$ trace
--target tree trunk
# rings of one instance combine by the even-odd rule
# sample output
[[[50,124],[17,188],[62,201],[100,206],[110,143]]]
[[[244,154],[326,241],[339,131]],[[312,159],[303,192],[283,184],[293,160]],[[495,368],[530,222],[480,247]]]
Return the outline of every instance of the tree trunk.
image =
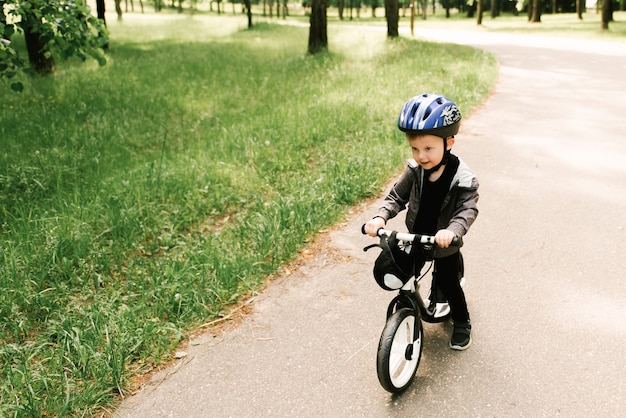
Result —
[[[24,22],[23,27],[26,45],[30,63],[34,71],[41,75],[49,75],[54,73],[55,69],[54,60],[51,56],[46,57],[46,53],[48,53],[45,42],[40,38],[39,34],[33,30],[34,25],[28,21],[36,18],[33,16],[29,16]]]
[[[105,0],[96,0],[97,12],[97,16],[104,24],[106,27],[105,10],[106,12]]]
[[[576,0],[576,10],[577,16],[579,20],[583,20],[583,14],[582,16],[584,4],[583,1],[584,0]]]
[[[445,16],[446,18],[450,18],[451,14],[450,13],[450,9],[452,6],[452,1],[450,0],[440,0],[440,3],[443,8],[444,8],[445,12]]]
[[[245,6],[248,20],[248,26],[249,30],[253,26],[252,19],[251,4],[251,0],[243,0],[244,6]]]
[[[499,0],[491,0],[491,11],[490,9],[491,14],[491,18],[494,19],[499,15]]]
[[[530,20],[531,22],[536,23],[540,23],[541,21],[541,9],[542,5],[541,0],[532,0],[532,16]]]
[[[467,12],[467,17],[471,19],[472,18],[473,18],[476,11],[477,5],[476,6],[477,0],[473,0],[471,4],[468,5]]]
[[[477,9],[476,14],[477,12],[477,24],[478,26],[482,25],[483,11],[483,0],[476,0]]]
[[[115,8],[117,15],[118,22],[122,20],[122,13],[121,4],[121,0],[115,0]]]
[[[602,11],[601,28],[604,32],[605,31],[609,29],[609,23],[612,19],[612,10],[613,6],[612,4],[612,0],[603,0],[602,5]]]
[[[396,38],[399,36],[399,32],[398,28],[399,24],[399,9],[398,0],[385,0],[385,9],[387,24],[387,36],[391,38]]]
[[[96,3],[97,11],[97,15],[98,19],[102,21],[105,27],[107,26],[105,16],[105,0],[97,0]],[[103,47],[105,50],[109,48],[109,45],[108,40],[107,42]],[[98,35],[103,36],[103,33]]]
[[[328,46],[327,33],[327,15],[326,17],[327,4],[327,0],[312,0],[311,5],[310,28],[308,44],[308,54],[315,54],[327,50]]]

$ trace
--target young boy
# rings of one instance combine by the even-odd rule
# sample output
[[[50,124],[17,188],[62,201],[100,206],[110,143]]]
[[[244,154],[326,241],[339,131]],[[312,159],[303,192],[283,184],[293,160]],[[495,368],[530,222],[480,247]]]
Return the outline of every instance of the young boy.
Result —
[[[440,95],[423,94],[414,97],[405,104],[398,119],[398,128],[406,134],[413,158],[407,162],[408,166],[393,187],[375,217],[365,224],[365,232],[375,237],[378,229],[385,227],[386,222],[408,206],[405,223],[410,233],[434,235],[437,246],[434,256],[438,277],[437,285],[448,300],[454,325],[450,348],[465,351],[471,344],[471,322],[464,293],[459,281],[459,270],[462,261],[459,248],[449,246],[455,236],[461,237],[465,235],[477,216],[478,181],[475,175],[463,161],[450,153],[461,123],[461,113],[455,103]],[[415,264],[416,271],[420,271],[425,262],[418,254]]]

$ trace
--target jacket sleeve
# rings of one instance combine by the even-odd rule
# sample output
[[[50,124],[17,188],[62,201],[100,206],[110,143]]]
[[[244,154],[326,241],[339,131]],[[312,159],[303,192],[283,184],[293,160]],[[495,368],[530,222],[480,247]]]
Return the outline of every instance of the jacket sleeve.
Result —
[[[479,198],[478,190],[479,184],[477,178],[472,178],[471,187],[459,187],[457,201],[454,212],[451,218],[447,229],[453,232],[460,237],[466,234],[478,215],[477,203]]]
[[[415,176],[410,167],[407,167],[398,180],[392,187],[383,204],[379,209],[377,215],[388,221],[389,219],[393,218],[400,212],[405,209],[410,197],[411,191],[414,185],[414,180]]]

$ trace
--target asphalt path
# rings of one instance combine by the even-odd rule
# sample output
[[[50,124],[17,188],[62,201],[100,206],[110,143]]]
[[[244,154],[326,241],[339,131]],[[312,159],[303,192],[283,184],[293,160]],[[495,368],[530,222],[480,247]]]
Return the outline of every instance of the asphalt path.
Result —
[[[412,387],[400,396],[392,396],[379,387],[375,363],[378,338],[385,322],[385,307],[393,294],[378,288],[370,275],[375,253],[363,253],[362,248],[374,241],[359,234],[360,225],[374,214],[380,201],[356,209],[346,221],[328,234],[318,250],[303,254],[300,265],[288,269],[246,307],[251,312],[235,325],[194,337],[181,360],[147,380],[140,392],[126,399],[116,413],[120,417],[414,417],[466,416],[523,417],[626,417],[626,68],[626,44],[467,32],[417,31],[415,36],[472,45],[494,53],[500,64],[500,75],[494,92],[479,109],[466,117],[454,149],[478,174],[481,184],[480,214],[465,241],[466,293],[473,323],[473,345],[464,353],[447,349],[451,324],[426,324],[423,359]],[[401,218],[392,225],[402,227]]]

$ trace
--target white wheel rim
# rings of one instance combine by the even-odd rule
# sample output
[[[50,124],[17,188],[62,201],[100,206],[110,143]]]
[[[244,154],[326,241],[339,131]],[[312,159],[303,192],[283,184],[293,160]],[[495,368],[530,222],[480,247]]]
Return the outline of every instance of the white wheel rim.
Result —
[[[391,347],[389,357],[389,373],[392,384],[396,387],[402,387],[412,378],[416,370],[416,365],[419,359],[421,340],[421,335],[418,335],[418,339],[414,342],[412,341],[414,333],[415,317],[411,315],[407,317],[403,320],[394,336]],[[412,343],[414,343],[412,357],[410,361],[405,358],[406,348]]]

